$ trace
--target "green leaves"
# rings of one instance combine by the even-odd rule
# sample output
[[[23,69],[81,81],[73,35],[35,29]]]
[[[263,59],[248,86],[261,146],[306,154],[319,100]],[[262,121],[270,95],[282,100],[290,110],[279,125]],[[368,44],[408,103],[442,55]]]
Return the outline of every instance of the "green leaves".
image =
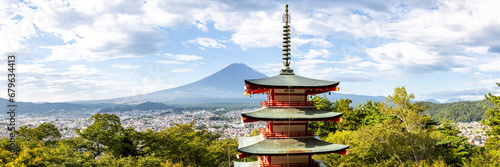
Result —
[[[486,99],[496,104],[496,106],[492,108],[487,108],[486,106],[484,107],[486,111],[484,117],[484,118],[481,122],[485,125],[489,126],[490,129],[487,131],[488,139],[487,137],[487,142],[485,144],[486,149],[490,152],[490,156],[497,158],[495,159],[500,159],[500,105],[500,96],[496,96],[491,94],[492,93],[488,93],[485,97],[486,97]],[[497,83],[498,86],[500,86],[500,83]]]
[[[451,121],[447,121],[441,125],[438,129],[444,137],[440,141],[436,143],[437,150],[439,151],[439,155],[443,157],[446,163],[452,165],[459,165],[463,163],[463,160],[470,156],[472,146],[467,143],[467,139],[463,136],[460,136],[460,132],[455,126],[451,125]]]
[[[13,133],[14,133],[23,140],[28,141],[34,140],[37,141],[48,141],[48,142],[56,140],[62,137],[61,136],[61,135],[57,128],[52,124],[48,123],[44,123],[34,128],[30,128],[27,126],[20,127],[19,130],[14,131]]]
[[[177,124],[173,127],[157,132],[150,131],[142,132],[144,145],[142,146],[144,155],[153,155],[166,158],[170,160],[174,163],[182,163],[186,165],[197,166],[218,166],[221,164],[227,164],[229,159],[235,160],[237,154],[236,150],[237,146],[237,141],[233,139],[219,139],[220,135],[209,133],[206,129],[196,130],[194,120],[190,124]]]
[[[91,141],[93,143],[87,148],[94,151],[94,158],[101,155],[102,152],[106,150],[110,150],[110,152],[114,152],[117,156],[124,152],[119,151],[126,148],[120,148],[126,145],[120,139],[124,132],[124,128],[121,125],[120,118],[113,114],[102,114],[98,113],[94,115],[88,120],[93,121],[92,125],[87,126],[87,128],[83,130],[76,129],[76,132],[84,139]]]

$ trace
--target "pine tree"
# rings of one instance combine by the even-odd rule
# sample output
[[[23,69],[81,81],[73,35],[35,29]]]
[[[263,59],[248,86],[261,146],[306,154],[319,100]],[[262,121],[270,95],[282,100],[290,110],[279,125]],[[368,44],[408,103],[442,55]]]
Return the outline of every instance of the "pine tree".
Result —
[[[496,104],[498,106],[491,108],[484,107],[486,111],[484,117],[482,121],[483,124],[488,126],[491,128],[490,129],[487,133],[488,136],[487,141],[485,144],[486,149],[492,151],[492,154],[500,158],[500,104],[500,96],[496,96],[491,94],[492,93],[488,93],[488,95],[486,95],[486,99]],[[500,82],[496,84],[500,87]]]

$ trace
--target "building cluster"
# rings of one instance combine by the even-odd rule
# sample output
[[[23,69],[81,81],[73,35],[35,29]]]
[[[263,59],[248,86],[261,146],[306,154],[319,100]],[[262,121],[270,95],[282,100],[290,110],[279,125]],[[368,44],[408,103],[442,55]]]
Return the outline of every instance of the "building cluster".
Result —
[[[224,120],[214,120],[210,118],[216,116],[211,111],[203,110],[197,110],[193,111],[187,110],[180,113],[175,113],[170,110],[157,110],[141,111],[137,110],[116,112],[110,113],[119,116],[123,127],[133,127],[137,131],[146,131],[151,128],[154,131],[158,131],[169,128],[178,124],[186,124],[190,123],[194,120],[196,125],[193,125],[199,129],[204,128],[213,133],[220,133],[222,138],[232,138],[241,137],[251,133],[252,130],[260,127],[264,127],[264,123],[241,124],[241,112],[247,112],[254,109],[247,109],[245,110],[238,110],[230,111],[220,116],[228,119]],[[88,110],[84,111],[67,113],[37,114],[31,114],[17,115],[16,119],[17,127],[21,126],[36,127],[44,123],[50,123],[55,125],[65,139],[69,138],[78,137],[74,129],[84,129],[92,123],[89,118],[100,110]],[[9,137],[9,132],[7,131],[0,131],[0,136]]]
[[[459,130],[461,132],[460,135],[467,137],[469,143],[473,145],[480,146],[484,146],[484,142],[485,143],[487,138],[486,131],[488,127],[483,125],[479,122],[459,122],[454,124]]]

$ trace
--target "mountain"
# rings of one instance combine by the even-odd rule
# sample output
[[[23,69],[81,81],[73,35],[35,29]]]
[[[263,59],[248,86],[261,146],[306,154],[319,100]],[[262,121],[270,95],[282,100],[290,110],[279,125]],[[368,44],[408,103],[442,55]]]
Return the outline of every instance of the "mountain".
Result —
[[[93,110],[101,108],[113,107],[122,106],[118,104],[106,104],[102,103],[86,104],[78,104],[66,102],[50,103],[40,103],[24,102],[20,102],[10,103],[7,99],[1,98],[0,99],[0,105],[3,106],[14,104],[17,105],[16,112],[16,113],[20,114],[24,114],[37,113],[35,114],[44,113],[54,113],[71,111],[84,110]]]
[[[156,102],[180,104],[203,103],[256,103],[266,100],[266,95],[254,95],[251,97],[243,95],[244,80],[249,79],[267,78],[267,76],[241,63],[233,63],[219,71],[198,81],[182,86],[174,88],[162,90],[146,94],[128,97],[110,99],[106,100],[100,100],[77,102],[78,103],[109,103],[132,104],[136,104],[146,102]],[[326,95],[332,101],[338,100],[342,98],[348,98],[352,100],[354,105],[362,104],[369,100],[376,101],[382,101],[386,98],[382,96],[370,96],[347,94],[333,93],[333,95]]]
[[[356,107],[361,104],[363,104],[370,100],[374,102],[378,102],[386,100],[384,96],[372,96],[362,95],[346,94],[336,93],[332,93],[332,95],[326,95],[326,96],[331,102],[336,101],[342,99],[349,99],[352,101],[351,106]],[[322,96],[321,94],[320,96]]]
[[[430,102],[434,103],[439,104],[440,102],[434,99],[426,99],[421,101],[426,102]]]
[[[182,86],[174,88],[162,90],[146,94],[129,97],[111,99],[107,100],[100,100],[100,102],[127,103],[156,102],[189,102],[193,101],[200,102],[228,102],[241,101],[250,99],[250,101],[255,101],[259,99],[251,99],[247,96],[243,95],[244,88],[244,79],[256,79],[269,77],[259,72],[258,72],[244,64],[240,63],[234,63],[213,74],[198,81]]]
[[[483,118],[485,111],[484,107],[492,108],[496,106],[496,105],[488,100],[484,99],[479,101],[464,101],[449,103],[443,103],[437,104],[428,102],[424,102],[429,106],[429,110],[427,110],[427,114],[433,117],[433,119],[437,121],[448,120],[452,120],[455,122],[468,122],[479,121]]]
[[[466,100],[459,98],[454,98],[450,99],[444,102],[445,103],[451,103],[465,101],[469,101],[471,100]]]
[[[138,103],[151,101],[152,102],[182,103],[205,102],[221,103],[248,102],[255,103],[263,101],[266,99],[266,95],[255,95],[251,97],[243,95],[244,80],[249,79],[267,78],[267,76],[241,63],[234,63],[211,75],[200,80],[183,86],[131,97],[113,99],[107,102],[124,103]],[[342,98],[348,98],[352,100],[354,105],[362,104],[369,100],[376,101],[382,101],[386,98],[383,96],[370,96],[347,94],[334,93],[326,96],[332,101],[338,100]]]

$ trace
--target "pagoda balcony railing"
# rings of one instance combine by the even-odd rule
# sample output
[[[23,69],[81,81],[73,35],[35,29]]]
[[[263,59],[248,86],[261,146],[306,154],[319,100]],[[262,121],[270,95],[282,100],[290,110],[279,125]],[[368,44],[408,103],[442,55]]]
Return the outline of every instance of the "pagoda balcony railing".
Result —
[[[265,129],[263,128],[259,128],[260,134],[261,134],[265,137],[293,137],[310,136],[314,136],[314,132],[297,131],[283,132],[269,132]]]
[[[308,101],[275,101],[269,102],[269,101],[260,102],[262,107],[268,106],[275,107],[291,107],[289,106],[298,107],[310,107],[314,106],[314,102]]]

